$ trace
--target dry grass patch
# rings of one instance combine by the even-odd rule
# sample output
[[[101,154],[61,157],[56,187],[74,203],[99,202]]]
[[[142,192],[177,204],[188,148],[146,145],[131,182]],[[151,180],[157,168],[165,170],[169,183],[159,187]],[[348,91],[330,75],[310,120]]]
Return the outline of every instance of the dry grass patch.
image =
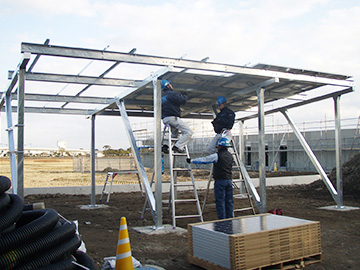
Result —
[[[73,186],[91,186],[91,176],[89,172],[83,173],[73,171],[73,158],[61,158],[55,157],[43,158],[25,157],[24,162],[24,188],[39,187]],[[124,175],[120,175],[115,178],[114,184],[127,183],[138,183],[138,177],[134,174],[126,174]],[[0,158],[0,174],[11,178],[10,160],[8,157]],[[103,185],[106,178],[106,173],[95,173],[95,179],[96,185]]]

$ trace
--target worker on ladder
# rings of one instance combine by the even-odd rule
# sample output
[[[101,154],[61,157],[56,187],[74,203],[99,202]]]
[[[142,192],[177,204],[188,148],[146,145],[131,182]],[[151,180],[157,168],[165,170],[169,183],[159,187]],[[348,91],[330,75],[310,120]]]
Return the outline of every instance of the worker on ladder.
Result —
[[[212,154],[207,156],[193,159],[188,158],[185,160],[189,163],[198,164],[207,164],[214,163],[213,172],[212,174],[215,181],[214,184],[214,192],[216,208],[218,219],[233,218],[233,196],[232,173],[232,168],[234,164],[234,160],[232,154],[228,151],[228,147],[231,147],[230,142],[226,137],[220,138],[217,144],[217,153]]]
[[[216,147],[218,142],[222,137],[226,137],[229,141],[230,142],[232,138],[231,131],[232,128],[234,124],[235,118],[235,114],[227,105],[227,101],[225,97],[221,96],[220,95],[217,99],[217,105],[220,111],[216,116],[214,120],[211,122],[214,128],[214,130],[216,134],[214,138],[210,141],[208,148],[208,153],[212,154],[216,152]]]
[[[166,80],[162,80],[161,85],[162,91],[162,97],[161,101],[162,105],[162,117],[164,125],[170,125],[172,134],[176,134],[180,130],[182,134],[178,141],[175,144],[172,149],[176,153],[185,153],[185,146],[191,139],[194,133],[186,123],[180,119],[181,111],[180,106],[186,104],[187,100],[187,96],[184,94],[180,94],[174,91],[172,86],[170,82]],[[169,153],[169,146],[164,144],[162,147],[162,151],[167,154]]]

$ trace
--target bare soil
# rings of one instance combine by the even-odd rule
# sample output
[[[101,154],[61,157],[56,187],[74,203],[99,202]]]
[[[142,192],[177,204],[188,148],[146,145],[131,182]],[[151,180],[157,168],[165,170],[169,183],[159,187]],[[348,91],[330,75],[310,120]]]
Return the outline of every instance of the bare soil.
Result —
[[[105,208],[91,209],[80,209],[80,206],[91,204],[89,196],[63,195],[59,194],[53,195],[33,195],[25,197],[25,202],[30,203],[43,201],[47,208],[52,208],[69,220],[78,220],[80,233],[87,249],[87,253],[92,257],[101,270],[105,257],[115,256],[118,236],[119,225],[121,217],[126,217],[129,230],[129,235],[133,256],[143,264],[150,264],[160,266],[168,270],[193,269],[203,269],[189,263],[187,259],[188,249],[188,234],[181,235],[173,233],[162,235],[149,235],[138,233],[131,228],[135,227],[150,226],[154,224],[151,214],[147,212],[144,219],[140,219],[144,201],[139,191],[131,193],[115,193],[111,195],[109,206]],[[282,186],[267,188],[267,201],[268,209],[275,208],[282,208],[285,215],[315,221],[320,221],[321,227],[322,253],[322,262],[307,266],[306,269],[360,269],[360,214],[360,210],[346,211],[338,211],[322,210],[318,207],[336,205],[329,194],[322,186],[314,188],[310,185],[298,185],[294,186]],[[205,208],[204,215],[205,221],[216,220],[216,208],[212,205],[213,197],[211,193],[210,205]],[[360,207],[359,197],[345,196],[344,205]],[[187,224],[198,222],[197,219],[181,219],[176,222],[178,227],[187,228]],[[164,205],[163,224],[171,224],[171,218],[167,213],[168,208]],[[188,213],[189,209],[178,207],[177,213]],[[199,192],[200,199],[204,198],[204,191]],[[184,196],[190,196],[186,192]]]
[[[79,220],[79,231],[86,246],[88,255],[93,258],[100,270],[104,262],[105,257],[115,256],[120,222],[121,217],[126,217],[133,256],[143,264],[158,265],[168,270],[193,269],[203,269],[189,263],[187,259],[188,251],[188,235],[172,233],[159,235],[148,235],[139,233],[133,230],[134,227],[145,227],[154,225],[153,218],[148,210],[144,219],[140,218],[145,200],[139,191],[130,193],[112,193],[108,207],[103,208],[81,209],[80,206],[90,206],[90,195],[68,195],[58,194],[32,195],[25,197],[25,203],[44,202],[47,208],[52,208],[68,220]],[[267,187],[267,209],[282,208],[284,215],[308,220],[319,221],[321,225],[322,257],[322,262],[307,266],[306,269],[360,269],[360,210],[344,211],[334,211],[318,209],[319,207],[336,205],[322,180],[308,185],[281,186]],[[90,185],[90,174],[72,173],[72,160],[64,159],[60,161],[53,158],[42,163],[40,159],[25,159],[25,187],[45,186]],[[360,154],[343,165],[344,206],[360,207]],[[203,216],[205,221],[216,220],[216,211],[213,202],[213,195],[210,191],[209,203],[206,207]],[[7,158],[0,160],[0,168],[1,174],[10,177],[10,171]],[[186,229],[189,223],[197,223],[199,219],[181,219],[177,221],[177,227]],[[175,209],[178,214],[187,214],[194,210],[193,206],[182,205]],[[163,207],[163,224],[172,224],[167,205]],[[119,184],[123,181],[137,183],[137,176],[129,175],[124,179],[118,178]],[[194,177],[198,180],[208,179],[208,173],[198,171]],[[295,174],[287,172],[269,172],[267,177]],[[106,174],[96,174],[97,184],[103,184]],[[199,191],[199,197],[202,201],[205,195],[204,191]],[[192,197],[192,193],[187,192],[180,194],[185,197]],[[249,172],[251,177],[257,177],[257,172]],[[329,176],[334,183],[334,171]]]

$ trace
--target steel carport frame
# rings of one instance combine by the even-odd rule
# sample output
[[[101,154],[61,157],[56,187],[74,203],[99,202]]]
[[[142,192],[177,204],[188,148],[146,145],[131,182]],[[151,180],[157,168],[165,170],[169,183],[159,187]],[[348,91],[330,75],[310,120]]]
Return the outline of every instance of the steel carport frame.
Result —
[[[7,107],[9,146],[11,157],[13,192],[23,196],[23,183],[24,113],[41,113],[83,115],[91,119],[91,186],[91,205],[95,207],[95,116],[106,115],[122,116],[142,181],[145,187],[152,211],[155,228],[162,227],[161,152],[160,138],[161,130],[161,99],[160,79],[170,80],[177,91],[187,92],[188,102],[183,108],[182,118],[212,119],[214,100],[220,95],[226,96],[233,111],[244,111],[250,108],[258,107],[259,149],[260,197],[253,186],[243,165],[243,170],[246,180],[251,186],[251,192],[261,213],[266,212],[266,192],[264,132],[264,104],[283,99],[294,95],[327,87],[331,88],[326,95],[320,95],[316,100],[320,100],[330,95],[336,99],[335,105],[337,124],[337,164],[338,190],[333,189],[326,183],[339,207],[342,207],[341,161],[340,157],[341,147],[339,143],[340,137],[339,96],[353,91],[354,83],[350,76],[261,64],[250,67],[208,62],[207,57],[200,61],[136,54],[134,49],[127,53],[103,50],[98,50],[50,45],[49,39],[43,44],[21,43],[22,59],[17,68],[12,74],[9,85],[2,94],[0,108]],[[155,197],[150,187],[134,140],[128,117],[154,117],[154,123]],[[85,60],[110,65],[103,73],[97,76],[58,73],[49,71],[45,72],[33,72],[35,68],[43,62],[53,58],[74,61]],[[155,68],[145,79],[122,79],[117,76],[112,78],[107,76],[123,65],[139,70],[145,67]],[[70,94],[50,93],[54,83],[70,85],[83,85],[82,89],[71,89]],[[18,150],[14,151],[11,111],[17,111],[18,123],[15,127],[18,129]],[[49,91],[39,90],[29,87],[32,81],[50,83]],[[288,118],[287,109],[305,104],[298,103],[279,109]],[[103,94],[108,88],[117,89],[115,94]],[[17,100],[18,104],[9,109],[12,100]],[[27,64],[31,61],[31,56],[35,56],[30,67],[26,70]],[[15,151],[17,155],[17,164],[15,164],[14,157]],[[95,88],[102,90],[88,94]],[[239,119],[241,124],[245,119]]]

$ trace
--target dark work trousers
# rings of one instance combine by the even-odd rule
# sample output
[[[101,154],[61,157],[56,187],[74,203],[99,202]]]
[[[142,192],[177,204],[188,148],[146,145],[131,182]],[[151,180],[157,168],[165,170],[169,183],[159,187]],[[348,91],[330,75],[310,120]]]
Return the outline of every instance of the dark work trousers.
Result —
[[[229,180],[215,180],[214,187],[214,192],[216,207],[218,219],[233,218],[233,192],[232,181],[231,179]]]

